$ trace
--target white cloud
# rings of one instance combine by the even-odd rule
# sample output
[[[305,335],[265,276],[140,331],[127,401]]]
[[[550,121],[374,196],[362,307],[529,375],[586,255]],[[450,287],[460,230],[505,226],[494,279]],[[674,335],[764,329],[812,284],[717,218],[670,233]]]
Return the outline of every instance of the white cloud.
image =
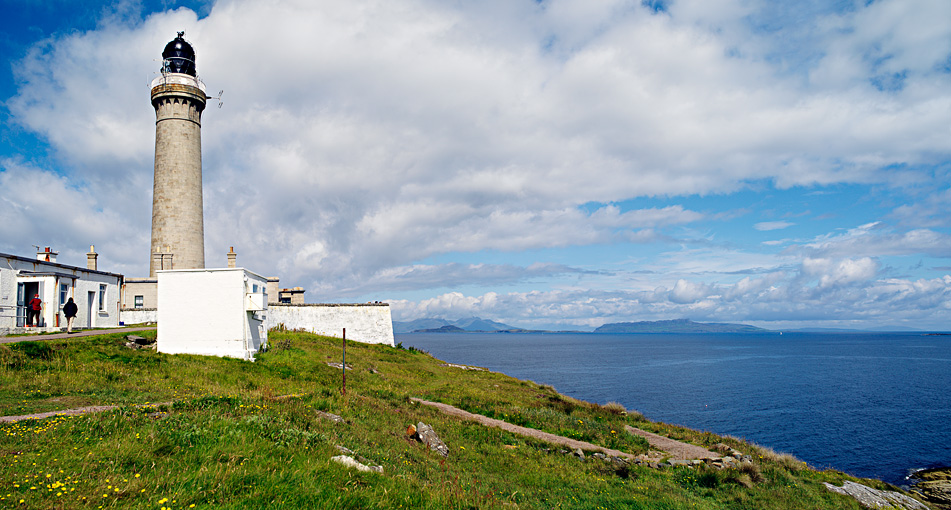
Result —
[[[775,221],[771,222],[760,222],[753,225],[756,230],[764,231],[781,230],[790,227],[796,224],[790,222],[784,221]]]
[[[792,71],[774,56],[790,51],[748,21],[771,6],[742,0],[671,2],[668,12],[655,14],[635,0],[488,1],[477,5],[419,0],[320,2],[220,0],[202,20],[186,9],[154,14],[135,26],[121,17],[104,19],[96,30],[71,33],[38,43],[17,68],[18,94],[8,102],[14,121],[46,138],[61,165],[55,174],[47,168],[10,170],[7,179],[38,179],[83,213],[73,231],[110,232],[118,268],[134,277],[147,271],[147,237],[154,119],[146,86],[164,44],[182,28],[197,48],[199,70],[212,92],[225,88],[225,107],[208,109],[203,116],[206,258],[212,266],[234,245],[243,265],[330,297],[362,292],[374,285],[401,290],[409,277],[443,288],[465,282],[523,282],[533,274],[563,274],[568,263],[530,270],[515,264],[421,263],[431,257],[458,252],[518,252],[622,243],[676,243],[674,228],[717,219],[717,211],[698,211],[677,204],[628,210],[612,204],[630,199],[728,193],[762,181],[782,188],[840,183],[928,182],[936,176],[927,168],[951,154],[951,74],[939,68],[951,53],[947,3],[883,1],[801,22],[811,50]],[[680,250],[643,264],[658,275],[641,309],[657,316],[689,306],[698,314],[754,312],[759,304],[742,305],[743,296],[790,298],[793,289],[750,279],[738,290],[708,277],[748,269],[773,274],[807,256],[803,271],[824,290],[859,285],[880,269],[875,257],[916,252],[945,257],[951,248],[938,198],[928,205],[894,207],[895,218],[925,218],[903,232],[882,224],[826,236],[779,256],[733,250]],[[528,293],[514,302],[500,294],[487,302],[456,297],[427,304],[431,310],[457,302],[492,309],[511,305],[552,314],[569,302]],[[12,225],[31,224],[18,196],[0,210]],[[31,237],[8,226],[7,243],[23,246]],[[754,225],[765,231],[793,226],[780,220]],[[627,309],[623,299],[599,304]],[[901,87],[882,87],[884,79],[899,80]],[[577,309],[599,314],[588,304]]]
[[[469,296],[456,292],[420,301],[390,300],[395,320],[410,320],[422,317],[443,317],[451,319],[473,316],[491,317],[502,322],[521,327],[594,327],[611,322],[688,318],[699,321],[729,321],[756,322],[764,327],[780,329],[826,322],[836,325],[844,323],[902,325],[918,329],[942,329],[946,327],[945,316],[951,308],[951,277],[913,280],[875,278],[872,264],[865,260],[813,261],[803,265],[801,273],[774,273],[755,278],[748,277],[732,285],[699,286],[685,281],[672,289],[659,288],[653,291],[565,291],[493,293],[480,296]],[[826,279],[827,284],[816,287],[810,283],[817,277]]]

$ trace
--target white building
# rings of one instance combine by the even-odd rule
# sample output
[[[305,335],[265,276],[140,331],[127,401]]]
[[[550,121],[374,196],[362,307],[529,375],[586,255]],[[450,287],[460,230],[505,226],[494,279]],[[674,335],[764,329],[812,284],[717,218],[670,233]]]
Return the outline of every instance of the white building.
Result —
[[[36,259],[0,253],[0,333],[5,334],[15,333],[57,331],[65,329],[66,321],[61,309],[69,298],[73,298],[79,309],[73,328],[115,327],[119,326],[119,301],[123,275],[97,270],[97,255],[92,246],[87,256],[87,269],[55,262],[57,254],[48,247],[37,253]],[[43,303],[38,325],[31,328],[26,328],[28,304],[36,294]]]
[[[255,354],[267,346],[267,331],[264,323],[267,311],[267,279],[242,268],[222,268],[214,269],[157,270],[157,296],[158,300],[157,351],[171,354],[190,354],[222,356],[253,360]]]

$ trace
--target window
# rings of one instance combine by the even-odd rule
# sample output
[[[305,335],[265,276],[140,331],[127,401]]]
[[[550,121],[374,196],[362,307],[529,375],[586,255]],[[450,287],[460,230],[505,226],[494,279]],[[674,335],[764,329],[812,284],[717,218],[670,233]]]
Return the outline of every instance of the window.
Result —
[[[106,289],[106,284],[100,284],[99,291],[99,311],[105,311]]]
[[[134,298],[134,308],[143,308],[144,306],[144,296],[140,295],[135,295]]]
[[[69,286],[66,284],[60,284],[60,306],[65,305],[68,299],[68,294]]]

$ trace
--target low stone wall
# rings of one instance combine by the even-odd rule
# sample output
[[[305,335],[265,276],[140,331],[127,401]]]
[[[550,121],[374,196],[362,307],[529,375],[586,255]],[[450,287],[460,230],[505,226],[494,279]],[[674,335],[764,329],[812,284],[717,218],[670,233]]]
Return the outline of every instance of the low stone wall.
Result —
[[[389,303],[367,303],[365,304],[304,304],[300,305],[268,304],[266,327],[270,329],[281,325],[288,330],[302,330],[322,335],[340,338],[345,327],[347,339],[367,343],[394,345],[394,337]]]
[[[124,325],[147,323],[157,323],[157,309],[153,308],[139,308],[137,309],[121,309],[119,319]]]

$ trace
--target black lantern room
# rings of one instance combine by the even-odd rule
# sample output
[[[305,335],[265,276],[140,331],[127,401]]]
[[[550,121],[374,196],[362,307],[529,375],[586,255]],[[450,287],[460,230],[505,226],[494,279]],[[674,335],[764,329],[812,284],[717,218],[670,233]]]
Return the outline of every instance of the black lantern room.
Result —
[[[188,74],[186,75],[196,76],[196,67],[195,63],[196,55],[192,46],[183,38],[185,32],[178,32],[176,38],[167,44],[162,54],[163,60],[163,72]]]

